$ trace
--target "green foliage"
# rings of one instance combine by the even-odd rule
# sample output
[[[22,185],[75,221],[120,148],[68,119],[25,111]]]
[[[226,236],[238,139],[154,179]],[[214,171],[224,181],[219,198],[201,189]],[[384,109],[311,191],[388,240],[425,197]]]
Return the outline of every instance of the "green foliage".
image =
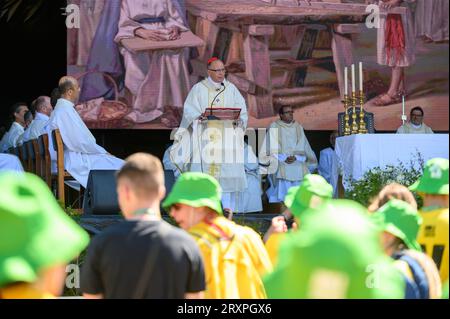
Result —
[[[417,152],[407,164],[399,161],[397,166],[389,165],[385,167],[375,167],[365,173],[361,179],[356,180],[351,177],[346,181],[348,191],[345,194],[345,198],[353,200],[367,207],[371,201],[381,190],[385,186],[394,182],[409,187],[422,175],[424,164],[424,160],[420,152]],[[416,199],[419,209],[422,205],[422,199],[415,193],[413,193]]]

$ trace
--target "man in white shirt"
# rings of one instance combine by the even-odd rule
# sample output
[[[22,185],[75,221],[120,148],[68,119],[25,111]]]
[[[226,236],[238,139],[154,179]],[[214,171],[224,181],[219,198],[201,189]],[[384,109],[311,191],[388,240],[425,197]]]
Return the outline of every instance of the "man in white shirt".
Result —
[[[11,125],[10,129],[4,136],[0,142],[0,151],[5,152],[12,147],[16,147],[22,144],[22,140],[24,131],[25,123],[24,116],[28,109],[27,105],[24,103],[15,103],[11,109],[11,115],[14,121]]]
[[[50,102],[50,97],[46,96],[41,96],[36,99],[34,103],[34,107],[36,111],[34,120],[32,121],[30,125],[25,131],[23,140],[26,141],[37,139],[41,135],[45,133],[44,127],[45,127],[53,110],[53,108]]]
[[[327,182],[333,186],[335,197],[337,194],[337,181],[333,172],[338,170],[338,163],[335,151],[335,142],[338,135],[338,131],[334,131],[330,136],[330,141],[331,147],[326,148],[321,151],[319,157],[319,161],[318,172]]]
[[[291,106],[282,106],[279,111],[280,119],[271,124],[267,135],[269,147],[268,145],[269,154],[262,154],[261,157],[262,162],[269,162],[271,166],[275,164],[277,168],[275,173],[269,176],[270,187],[267,191],[267,195],[270,203],[274,203],[283,202],[289,188],[300,185],[305,175],[310,173],[317,169],[317,159],[305,135],[303,127],[293,119],[293,110]]]
[[[430,127],[427,126],[423,121],[424,116],[424,112],[422,108],[419,106],[415,106],[417,107],[412,108],[410,112],[410,121],[401,126],[397,131],[397,134],[433,134],[433,132]]]
[[[111,155],[102,147],[96,144],[96,140],[84,123],[74,107],[74,103],[78,100],[80,89],[78,82],[74,77],[66,76],[59,81],[59,89],[62,97],[59,99],[46,127],[46,130],[50,138],[52,130],[59,128],[64,145],[64,165],[66,170],[85,188],[90,170],[118,170],[123,166],[124,161]]]

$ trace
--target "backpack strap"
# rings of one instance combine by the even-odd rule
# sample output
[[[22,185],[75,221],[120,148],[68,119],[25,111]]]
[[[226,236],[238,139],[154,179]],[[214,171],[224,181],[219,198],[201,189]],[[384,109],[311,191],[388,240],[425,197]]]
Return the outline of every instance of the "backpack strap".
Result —
[[[419,294],[419,299],[429,299],[429,286],[427,276],[425,272],[422,268],[418,261],[417,261],[412,257],[403,252],[399,252],[394,255],[394,259],[403,261],[407,263],[413,275],[414,281],[417,287]]]

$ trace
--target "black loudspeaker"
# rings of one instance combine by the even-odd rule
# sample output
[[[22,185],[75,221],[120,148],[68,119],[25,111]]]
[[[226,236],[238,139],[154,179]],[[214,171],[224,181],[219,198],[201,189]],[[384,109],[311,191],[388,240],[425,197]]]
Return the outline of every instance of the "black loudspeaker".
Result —
[[[116,186],[116,180],[115,176],[116,170],[91,170],[89,174],[87,185],[84,195],[83,206],[83,210],[84,214],[93,215],[116,215],[120,213],[120,210],[117,197]]]

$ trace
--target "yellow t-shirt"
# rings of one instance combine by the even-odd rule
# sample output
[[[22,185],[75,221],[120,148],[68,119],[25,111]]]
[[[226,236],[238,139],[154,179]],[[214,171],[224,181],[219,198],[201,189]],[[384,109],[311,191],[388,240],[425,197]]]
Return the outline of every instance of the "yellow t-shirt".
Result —
[[[253,299],[266,298],[266,294],[261,277],[270,271],[272,267],[270,260],[261,238],[253,229],[235,224],[223,217],[217,217],[210,224],[203,222],[192,227],[189,231],[198,244],[202,254],[205,269],[206,285],[205,298],[222,299],[236,298],[237,299]]]
[[[449,209],[447,208],[438,209],[429,211],[421,211],[420,213],[423,219],[423,222],[420,228],[418,236],[418,241],[424,252],[434,260],[439,271],[441,280],[443,282],[447,281],[449,274],[449,217]]]

